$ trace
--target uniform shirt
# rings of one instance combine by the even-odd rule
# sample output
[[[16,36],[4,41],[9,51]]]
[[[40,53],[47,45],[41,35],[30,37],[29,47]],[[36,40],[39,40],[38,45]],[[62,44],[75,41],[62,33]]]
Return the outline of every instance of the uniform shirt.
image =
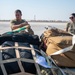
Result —
[[[12,20],[11,23],[12,25],[16,25],[26,22],[26,21],[22,19],[21,21],[17,21],[16,19],[14,20]]]
[[[67,22],[67,30],[65,31],[71,32],[69,33],[75,34],[75,23],[73,23],[69,22],[68,24]]]
[[[22,19],[21,21],[17,21],[16,19],[14,20],[12,20],[11,23],[11,28],[12,30],[12,25],[17,25],[28,21]],[[34,34],[33,30],[30,28],[32,27],[28,28],[27,30],[29,34]],[[21,32],[25,32],[27,31],[23,31]]]

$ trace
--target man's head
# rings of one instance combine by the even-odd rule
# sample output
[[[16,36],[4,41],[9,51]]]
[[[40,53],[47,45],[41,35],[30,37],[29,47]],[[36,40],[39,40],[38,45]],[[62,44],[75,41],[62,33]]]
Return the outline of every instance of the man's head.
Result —
[[[21,10],[16,10],[15,12],[15,16],[17,20],[21,20],[22,13]]]
[[[72,13],[70,17],[68,17],[72,20],[71,21],[75,22],[75,13]]]

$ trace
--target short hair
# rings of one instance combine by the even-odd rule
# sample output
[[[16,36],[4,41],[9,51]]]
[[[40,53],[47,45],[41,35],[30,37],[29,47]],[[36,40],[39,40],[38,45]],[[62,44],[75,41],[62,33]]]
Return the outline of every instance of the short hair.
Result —
[[[22,15],[21,9],[20,11],[19,9],[15,11],[15,13],[19,13],[18,12]]]
[[[75,17],[75,13],[70,14]]]

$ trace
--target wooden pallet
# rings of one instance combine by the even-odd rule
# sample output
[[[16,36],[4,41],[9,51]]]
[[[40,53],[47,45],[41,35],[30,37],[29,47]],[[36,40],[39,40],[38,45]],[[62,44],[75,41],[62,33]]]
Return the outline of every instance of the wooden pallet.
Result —
[[[21,62],[23,62],[34,63],[35,67],[36,67],[37,75],[41,75],[40,69],[39,65],[34,61],[36,60],[35,53],[34,49],[32,45],[29,46],[32,48],[24,47],[19,47],[17,42],[15,42],[15,46],[13,47],[1,47],[0,45],[0,66],[3,73],[3,75],[8,75],[8,74],[6,70],[4,64],[6,63],[17,62],[21,72],[12,74],[9,75],[33,75],[35,74],[26,73],[23,67]],[[2,51],[5,49],[9,49],[10,48],[15,48],[16,56],[16,58],[4,60],[2,60]],[[17,49],[24,49],[31,50],[32,55],[34,60],[30,59],[22,58],[20,58],[19,50]]]

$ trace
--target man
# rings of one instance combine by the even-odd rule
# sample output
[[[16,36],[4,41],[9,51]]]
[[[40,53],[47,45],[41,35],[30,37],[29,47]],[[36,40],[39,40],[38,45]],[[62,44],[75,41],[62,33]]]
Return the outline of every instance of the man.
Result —
[[[75,34],[75,13],[72,13],[70,17],[71,22],[67,23],[66,31],[71,33],[74,34]]]
[[[27,21],[23,20],[22,18],[22,14],[21,10],[17,10],[16,9],[15,14],[16,19],[12,20],[11,23],[11,29],[14,30],[18,28],[20,28],[24,26],[27,26],[28,33],[30,34],[34,34],[34,33]],[[22,32],[26,32],[27,33],[26,31],[22,31]]]

